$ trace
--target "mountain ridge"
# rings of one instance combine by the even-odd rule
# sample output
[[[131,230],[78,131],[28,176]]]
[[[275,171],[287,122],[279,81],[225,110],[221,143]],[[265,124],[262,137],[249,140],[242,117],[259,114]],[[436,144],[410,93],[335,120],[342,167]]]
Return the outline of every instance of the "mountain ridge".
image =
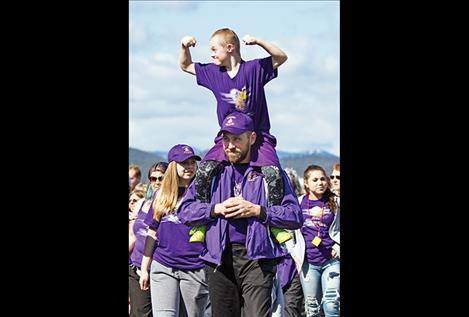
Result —
[[[321,166],[325,169],[328,174],[332,171],[332,166],[336,163],[340,163],[340,157],[326,151],[320,150],[314,150],[306,152],[290,152],[277,150],[277,153],[279,157],[282,168],[291,168],[295,169],[299,177],[303,178],[303,173],[307,166],[313,164]],[[135,148],[129,147],[129,164],[136,164],[142,169],[142,182],[148,182],[147,175],[148,171],[152,164],[159,161],[167,161],[166,152],[160,151],[155,151],[151,152],[147,151],[143,151]],[[194,149],[195,153],[203,157],[209,149],[205,150]]]

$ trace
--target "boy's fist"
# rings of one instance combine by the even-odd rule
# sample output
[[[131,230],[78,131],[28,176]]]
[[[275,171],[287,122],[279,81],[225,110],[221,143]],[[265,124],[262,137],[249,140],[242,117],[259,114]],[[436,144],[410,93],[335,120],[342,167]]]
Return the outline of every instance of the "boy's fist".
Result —
[[[194,46],[195,48],[196,43],[196,39],[194,37],[190,36],[186,36],[182,38],[181,43],[183,46],[187,48],[187,47]]]
[[[243,40],[243,42],[247,45],[251,45],[256,44],[256,38],[249,35],[245,35],[242,40]]]

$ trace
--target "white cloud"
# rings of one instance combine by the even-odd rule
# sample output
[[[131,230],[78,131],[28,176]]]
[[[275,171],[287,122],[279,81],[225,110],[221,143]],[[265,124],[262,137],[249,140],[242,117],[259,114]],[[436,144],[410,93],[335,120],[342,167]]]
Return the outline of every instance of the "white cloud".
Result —
[[[213,140],[218,131],[218,126],[212,124],[216,118],[203,115],[177,115],[179,116],[158,117],[154,117],[146,119],[130,120],[129,125],[130,134],[129,139],[131,146],[139,149],[148,151],[163,150],[167,150],[177,143],[185,143],[200,149],[207,149],[213,145]]]
[[[139,46],[143,44],[147,41],[148,37],[148,35],[144,28],[143,24],[130,21],[129,24],[129,43],[131,48],[134,48]]]
[[[337,58],[334,56],[328,56],[324,58],[322,67],[324,70],[325,71],[334,75],[337,76],[338,70],[338,65]]]
[[[214,138],[219,128],[216,115],[216,101],[211,92],[205,88],[197,85],[195,76],[183,72],[178,66],[179,43],[183,35],[197,35],[195,29],[173,27],[166,31],[153,18],[137,24],[132,18],[129,25],[130,41],[129,70],[129,86],[130,146],[147,151],[166,150],[176,143],[186,143],[201,149],[206,149],[212,146]],[[280,67],[278,77],[265,86],[271,124],[271,133],[277,137],[278,144],[277,149],[287,151],[305,151],[320,149],[339,155],[339,59],[338,43],[331,39],[330,29],[325,27],[312,34],[308,34],[298,26],[293,35],[289,34],[283,36],[272,34],[279,38],[265,37],[285,51],[289,57],[286,63]],[[196,47],[191,48],[192,61],[211,62],[207,36],[199,39]],[[248,60],[269,55],[260,46],[243,46],[241,50],[243,59]],[[187,2],[159,2],[158,6],[170,6],[174,9],[192,10],[204,5],[200,2],[196,5]],[[145,5],[141,4],[139,14],[148,14],[143,9]],[[197,18],[201,19],[202,13],[197,13]]]

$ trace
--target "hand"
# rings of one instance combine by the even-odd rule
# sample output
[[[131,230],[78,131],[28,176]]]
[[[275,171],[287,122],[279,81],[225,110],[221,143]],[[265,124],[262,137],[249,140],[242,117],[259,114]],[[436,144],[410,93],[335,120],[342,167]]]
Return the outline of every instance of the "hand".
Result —
[[[141,275],[139,280],[140,288],[143,290],[148,290],[149,288],[149,275],[147,271],[141,271]]]
[[[249,35],[245,35],[242,40],[243,40],[243,42],[247,45],[252,45],[257,44],[257,42],[256,38]]]
[[[227,212],[227,205],[231,205],[234,202],[243,197],[239,196],[237,197],[233,197],[229,198],[223,202],[221,203],[216,204],[213,212],[215,216],[224,216]]]
[[[186,36],[182,38],[181,43],[185,48],[191,47],[191,46],[195,47],[196,43],[196,39],[194,37],[190,36]]]
[[[337,254],[336,250],[334,249],[332,249],[331,256],[332,254],[332,258],[336,258]]]
[[[240,196],[231,198],[224,202],[225,204],[225,213],[224,211],[225,218],[231,218],[235,219],[244,218],[255,217],[259,217],[260,211],[260,206],[252,203],[252,202],[245,200]]]

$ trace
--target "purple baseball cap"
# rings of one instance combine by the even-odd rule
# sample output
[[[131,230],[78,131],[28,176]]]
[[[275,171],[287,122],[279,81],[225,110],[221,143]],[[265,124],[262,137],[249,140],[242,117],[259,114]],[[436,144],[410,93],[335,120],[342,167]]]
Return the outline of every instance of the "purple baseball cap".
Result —
[[[224,121],[223,121],[221,129],[219,132],[220,135],[224,131],[237,135],[241,134],[248,131],[254,131],[254,125],[251,117],[243,113],[239,112],[233,112],[225,117]]]
[[[193,157],[197,160],[199,161],[201,160],[200,156],[196,155],[195,156],[194,150],[190,146],[183,144],[177,144],[170,149],[168,153],[168,162],[175,161],[178,163],[181,163],[186,160]]]

